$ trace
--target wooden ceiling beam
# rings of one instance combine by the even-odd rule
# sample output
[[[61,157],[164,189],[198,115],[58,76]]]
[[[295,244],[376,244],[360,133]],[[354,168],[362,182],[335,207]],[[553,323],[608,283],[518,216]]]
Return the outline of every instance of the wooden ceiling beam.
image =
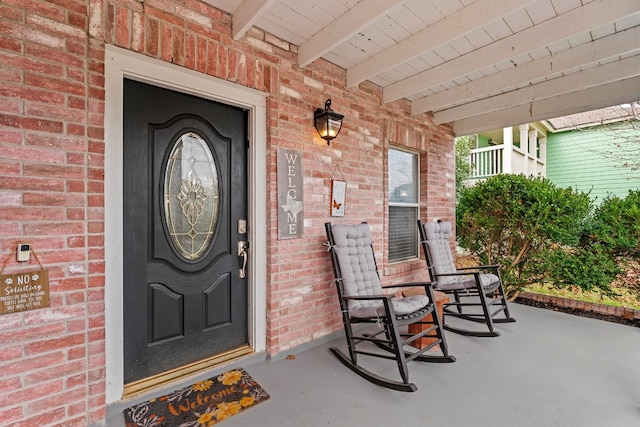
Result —
[[[315,34],[305,42],[298,47],[298,66],[304,67],[347,40],[351,37],[367,27],[396,7],[404,3],[407,0],[362,0],[330,24]]]
[[[419,114],[430,111],[435,112],[458,105],[487,97],[489,92],[494,91],[498,88],[508,89],[524,83],[539,80],[551,74],[561,73],[582,66],[640,50],[640,27],[633,27],[624,31],[553,54],[549,57],[545,57],[529,62],[499,73],[495,73],[437,93],[429,96],[413,100],[411,104],[412,114]]]
[[[603,65],[590,68],[519,89],[455,107],[434,114],[434,124],[446,123],[487,113],[493,111],[498,111],[522,105],[597,86],[640,75],[640,54]]]
[[[455,121],[453,125],[454,135],[459,136],[474,134],[479,132],[543,120],[597,109],[619,104],[634,102],[640,98],[640,77],[631,78],[575,92],[568,93],[558,96],[504,110],[489,113]]]
[[[232,36],[234,40],[239,40],[255,23],[264,13],[272,5],[277,1],[275,0],[244,0],[238,7],[232,16]]]
[[[383,88],[383,102],[390,102],[437,86],[453,79],[460,78],[486,67],[487,64],[496,64],[574,36],[633,14],[638,13],[638,0],[618,0],[614,2],[606,0],[595,0],[580,7],[575,8],[561,15],[545,21],[437,66],[387,86]]]
[[[352,87],[367,79],[412,59],[453,39],[462,36],[482,27],[491,21],[501,18],[509,13],[526,6],[532,0],[476,0],[475,2],[455,13],[440,20],[411,36],[359,63],[349,68],[346,73],[347,86]]]

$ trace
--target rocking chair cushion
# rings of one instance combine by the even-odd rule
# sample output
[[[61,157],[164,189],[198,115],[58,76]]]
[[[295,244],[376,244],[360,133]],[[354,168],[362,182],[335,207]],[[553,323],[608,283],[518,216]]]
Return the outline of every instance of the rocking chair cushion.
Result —
[[[425,223],[425,228],[427,239],[427,243],[433,265],[435,275],[457,273],[457,271],[448,240],[452,232],[452,224],[448,222],[443,222],[439,223]],[[459,290],[476,287],[475,276],[472,274],[455,276],[442,276],[435,278],[437,283],[436,288],[443,290]],[[500,280],[498,276],[494,274],[481,273],[479,277],[482,286],[486,293],[492,292],[500,286]]]
[[[447,221],[442,223],[425,223],[425,228],[428,246],[435,274],[447,274],[456,272],[455,263],[452,253],[450,249],[448,239],[452,232],[452,225]]]
[[[361,318],[377,318],[386,316],[384,305],[381,299],[372,301],[350,301],[349,311],[350,317]],[[429,302],[429,298],[425,295],[415,295],[409,297],[399,298],[395,298],[391,301],[396,317],[404,317],[410,314],[423,309]],[[359,304],[350,304],[356,302]]]
[[[336,224],[331,227],[334,239],[334,249],[336,253],[341,274],[345,296],[350,297],[384,295],[379,277],[371,244],[370,228],[367,224],[349,225]],[[349,313],[353,317],[366,318],[384,316],[385,311],[382,299],[372,300],[348,300]],[[418,295],[409,297],[392,299],[392,305],[396,316],[403,316],[424,308],[429,302],[429,298],[425,295]]]
[[[476,283],[474,275],[462,275],[460,276],[442,276],[437,278],[437,289],[446,290],[452,290],[459,289],[459,290],[476,287]],[[498,276],[491,274],[479,274],[479,278],[482,286],[485,292],[488,293],[492,292],[500,286],[500,282]]]
[[[444,311],[444,328],[454,332],[469,336],[486,337],[493,337],[501,335],[494,328],[494,323],[504,323],[516,321],[509,314],[506,297],[503,286],[499,265],[480,265],[461,268],[456,267],[449,238],[452,237],[452,224],[448,222],[424,222],[417,220],[421,240],[421,244],[431,280],[435,282],[435,288],[454,298],[448,302]],[[447,319],[452,317],[485,324],[488,330],[467,329],[448,323]],[[506,317],[494,319],[500,312]]]
[[[442,329],[442,323],[438,315],[426,316],[435,312],[435,304],[431,301],[433,297],[432,282],[408,282],[393,284],[385,288],[422,289],[423,294],[418,293],[401,298],[396,298],[392,295],[384,295],[371,242],[371,232],[368,224],[350,225],[332,224],[328,221],[325,226],[344,328],[349,350],[349,356],[334,346],[329,349],[345,366],[372,383],[394,390],[409,392],[416,391],[417,387],[409,381],[407,362],[414,360],[425,362],[454,362],[455,358],[448,354],[446,341]],[[401,379],[399,381],[379,375],[360,365],[358,355],[390,360],[395,360]],[[423,338],[428,336],[433,341],[409,353],[404,346],[415,345]],[[439,344],[443,356],[438,356],[425,353]],[[353,328],[352,324],[370,324],[369,328]],[[419,330],[412,331],[410,326],[420,323]],[[379,348],[374,352],[369,348],[371,344]],[[360,345],[366,346],[366,350],[361,349]]]

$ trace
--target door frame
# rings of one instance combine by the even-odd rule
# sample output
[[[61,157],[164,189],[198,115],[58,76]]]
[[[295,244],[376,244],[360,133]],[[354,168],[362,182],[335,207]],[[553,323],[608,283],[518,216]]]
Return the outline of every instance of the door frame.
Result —
[[[124,389],[124,372],[123,355],[124,347],[123,324],[123,223],[122,219],[123,169],[123,128],[122,119],[123,97],[123,79],[127,78],[247,109],[249,146],[248,161],[248,236],[250,244],[248,295],[248,332],[249,346],[256,352],[263,352],[266,348],[266,179],[266,101],[268,94],[110,45],[105,46],[105,104],[104,133],[105,149],[104,168],[105,308],[105,314],[106,396],[106,404],[121,400]]]

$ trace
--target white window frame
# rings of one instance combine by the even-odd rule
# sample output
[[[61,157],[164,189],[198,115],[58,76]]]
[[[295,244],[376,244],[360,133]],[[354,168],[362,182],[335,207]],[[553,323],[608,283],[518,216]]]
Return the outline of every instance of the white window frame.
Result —
[[[419,240],[417,237],[417,220],[420,214],[420,153],[395,146],[389,146],[387,149],[388,162],[387,169],[387,182],[389,183],[387,191],[388,203],[388,216],[387,242],[388,246],[387,251],[389,264],[395,264],[410,261],[419,258]],[[391,170],[390,154],[391,150],[407,153],[414,157],[416,161],[415,166],[416,166],[415,187],[416,201],[408,203],[392,202],[391,196],[390,179]],[[412,230],[415,240],[415,246],[411,257],[392,258],[391,241],[391,207],[412,208],[415,210],[415,215],[416,221],[407,225],[408,229]]]

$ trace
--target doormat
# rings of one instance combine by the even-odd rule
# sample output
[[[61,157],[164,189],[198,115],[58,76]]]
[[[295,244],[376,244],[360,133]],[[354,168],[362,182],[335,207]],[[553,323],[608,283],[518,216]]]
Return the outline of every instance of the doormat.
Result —
[[[189,427],[212,426],[268,399],[269,395],[247,372],[239,368],[199,382],[166,395],[135,405],[124,410],[124,414],[127,427]]]

